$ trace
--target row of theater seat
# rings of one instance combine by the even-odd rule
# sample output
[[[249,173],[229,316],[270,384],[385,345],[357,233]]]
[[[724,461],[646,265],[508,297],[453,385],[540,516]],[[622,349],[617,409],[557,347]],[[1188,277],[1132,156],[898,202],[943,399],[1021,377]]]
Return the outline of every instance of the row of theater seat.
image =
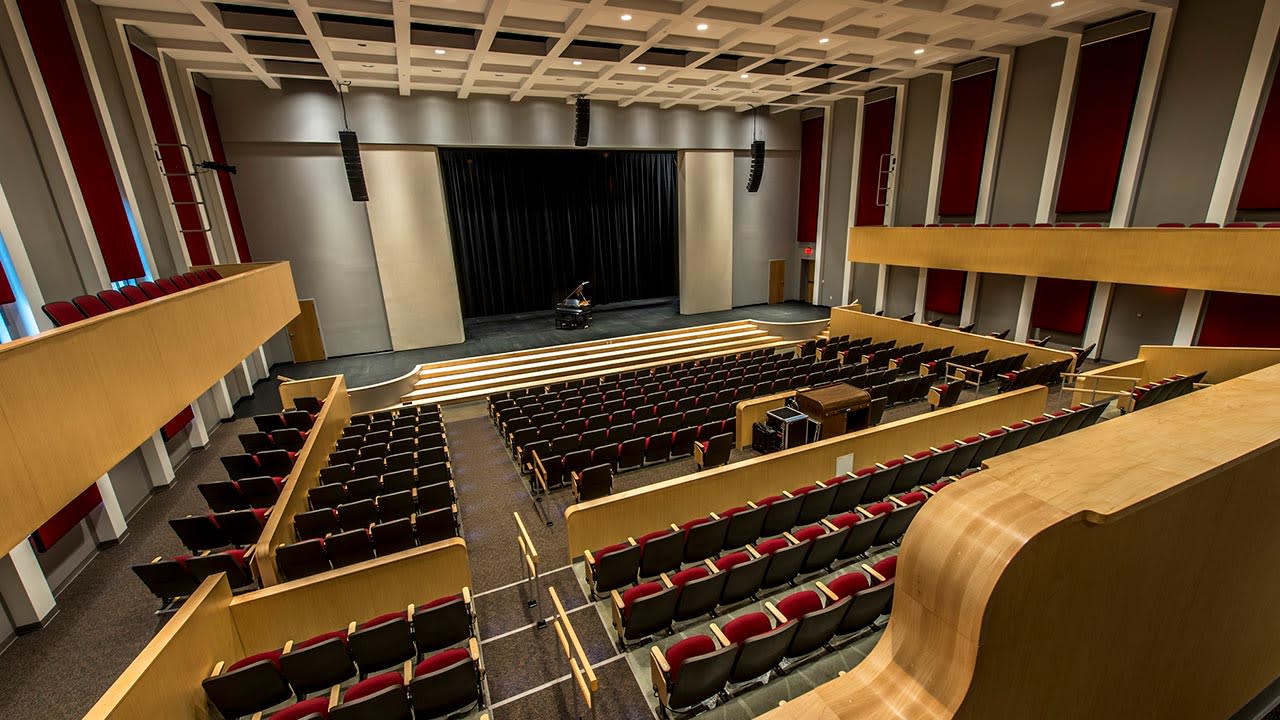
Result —
[[[392,612],[297,642],[290,640],[283,647],[251,655],[230,663],[218,662],[202,685],[209,701],[225,720],[231,720],[275,708],[291,700],[297,701],[270,714],[271,720],[300,720],[320,717],[332,720],[407,720],[450,716],[474,706],[483,706],[483,664],[480,656],[476,620],[469,589],[464,587],[459,595],[438,598],[427,603]]]
[[[1072,359],[1066,358],[1000,374],[999,377],[1001,381],[998,392],[1008,392],[1037,385],[1053,386],[1062,382],[1062,374],[1070,369]]]
[[[445,462],[427,462],[414,468],[383,469],[380,474],[358,475],[353,465],[343,464],[321,469],[319,479],[321,484],[308,490],[308,502],[311,509],[334,508],[343,503],[432,486],[450,481],[452,477],[451,463]]]
[[[764,611],[747,612],[727,622],[722,630],[713,622],[706,633],[692,635],[669,645],[665,650],[655,645],[650,648],[651,675],[663,718],[668,714],[691,714],[716,697],[736,695],[762,681],[767,683],[774,668],[789,668],[830,648],[860,637],[863,631],[874,628],[878,617],[889,612],[895,583],[897,555],[831,579],[829,583],[815,582],[816,590],[800,590],[774,604],[766,602]]]
[[[285,580],[293,580],[410,549],[459,536],[461,529],[456,505],[444,508],[341,532],[330,534],[325,537],[278,545],[276,552],[276,567]]]
[[[234,549],[216,553],[203,553],[195,555],[181,555],[166,559],[158,556],[146,564],[133,565],[132,570],[144,584],[162,603],[156,614],[171,612],[208,577],[225,573],[234,592],[243,592],[256,589],[258,585],[249,565],[249,554],[246,550]]]
[[[367,527],[375,523],[407,518],[413,515],[448,508],[456,502],[456,492],[451,480],[384,493],[367,494],[375,489],[368,481],[378,482],[378,478],[362,478],[347,484],[343,502],[331,504],[336,498],[321,498],[315,495],[308,497],[320,501],[312,503],[314,509],[299,513],[293,517],[296,534],[299,539],[319,538],[331,533]],[[311,494],[323,490],[344,491],[343,485],[331,484],[312,489]]]
[[[1190,376],[1178,374],[1135,387],[1132,393],[1132,402],[1131,409],[1135,411],[1156,404],[1179,397],[1193,391],[1196,384],[1200,383],[1208,372],[1201,371]]]
[[[1099,228],[1104,227],[1104,223],[1094,222],[1075,223],[1071,222],[1059,222],[1055,223],[999,223],[995,224],[979,223],[975,224],[965,223],[912,224],[912,227],[939,228],[973,227],[978,228],[1005,228],[1009,227],[1018,228]],[[1262,224],[1242,221],[1223,224],[1214,222],[1180,223],[1173,222],[1156,224],[1156,228],[1183,228],[1210,229],[1223,228],[1234,229],[1257,228],[1280,228],[1280,222],[1269,222]]]
[[[123,285],[120,290],[108,289],[93,295],[81,295],[69,301],[56,301],[42,305],[42,310],[55,326],[65,326],[84,319],[104,314],[221,279],[220,273],[213,269],[204,269],[157,280],[156,282],[142,281],[136,285]]]
[[[187,548],[195,553],[233,547],[247,547],[257,542],[268,515],[268,509],[256,508],[209,513],[205,515],[190,515],[169,520],[169,525]]]

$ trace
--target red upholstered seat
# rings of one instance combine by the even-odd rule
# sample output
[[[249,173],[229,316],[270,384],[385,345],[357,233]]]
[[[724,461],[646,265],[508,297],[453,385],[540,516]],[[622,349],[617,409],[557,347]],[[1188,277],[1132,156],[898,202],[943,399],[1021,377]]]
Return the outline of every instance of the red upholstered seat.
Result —
[[[715,651],[717,649],[714,641],[711,637],[704,635],[697,635],[680,641],[674,644],[666,650],[665,657],[670,668],[670,677],[674,680],[678,678],[680,668],[685,660]]]
[[[318,714],[325,718],[329,718],[327,697],[318,697],[296,703],[270,715],[269,720],[298,720],[313,714]]]
[[[349,688],[343,698],[347,702],[351,702],[376,693],[393,686],[403,687],[403,680],[401,672],[387,672],[367,678]]]
[[[671,534],[671,530],[658,530],[646,534],[635,540],[642,551],[646,543],[652,540],[664,537]]]
[[[396,620],[405,618],[407,616],[403,610],[401,611],[384,614],[368,620],[358,626],[358,629],[363,630],[385,624]]]
[[[347,634],[346,630],[337,630],[318,635],[303,641],[294,644],[293,649],[298,650],[313,646],[329,640],[337,638],[342,640],[345,645],[347,641]]]
[[[944,452],[950,451],[955,449],[958,447],[956,443],[947,443],[937,447],[937,450]]]
[[[238,669],[265,660],[269,660],[278,670],[280,666],[280,657],[282,653],[280,649],[274,649],[245,657],[237,661],[226,667],[225,672],[231,672]]]
[[[679,527],[687,533],[690,529],[711,521],[710,517],[703,517],[701,518],[697,518],[684,523]]]
[[[795,489],[791,491],[792,496],[799,495],[803,495],[817,489],[817,485],[807,485]]]
[[[57,301],[43,305],[42,310],[56,326],[61,327],[85,319],[85,317],[81,310],[71,303],[64,301]]]
[[[826,586],[840,598],[848,597],[869,588],[871,584],[867,576],[860,572],[846,574],[836,578],[826,585]]]
[[[898,498],[900,502],[909,505],[927,500],[927,496],[924,492],[917,491],[913,492],[907,493]]]
[[[237,564],[244,565],[245,563],[245,555],[247,551],[243,549],[234,549],[225,551],[226,556],[227,555],[237,562]]]
[[[751,556],[745,552],[736,552],[723,556],[714,563],[718,570],[727,570],[737,565],[752,560]]]
[[[732,508],[718,514],[722,517],[731,517],[739,513],[749,511],[751,508],[745,505]]]
[[[756,552],[762,555],[770,555],[779,550],[789,546],[789,542],[784,538],[774,538],[758,544],[755,548]]]
[[[661,592],[664,588],[663,584],[656,582],[646,582],[626,590],[622,595],[623,607],[623,615],[624,619],[628,617],[633,603],[637,600]]]
[[[1010,430],[1017,430],[1022,429],[1028,427],[1027,423],[1023,422],[1016,422],[1007,427]]]
[[[755,636],[768,632],[773,629],[772,624],[766,614],[762,612],[752,612],[735,619],[726,624],[722,629],[723,634],[733,644],[739,644]]]
[[[891,468],[905,463],[905,460],[901,458],[894,458],[881,463],[887,468]]]
[[[823,607],[821,599],[817,592],[810,590],[794,593],[784,598],[777,603],[777,608],[789,621],[798,619],[814,611],[819,610]]]
[[[612,553],[629,547],[629,543],[624,542],[607,546],[598,550],[593,553],[593,557],[597,562],[605,556]]]
[[[942,480],[928,486],[930,490],[936,493],[945,487],[949,485],[954,484],[954,481],[948,480]]]
[[[677,587],[682,587],[688,582],[704,578],[710,575],[710,571],[703,565],[698,565],[678,572],[670,578],[673,585]]]
[[[1161,223],[1156,226],[1159,228],[1180,228],[1185,227],[1185,223]]]
[[[785,499],[785,496],[781,495],[774,495],[762,499],[756,502],[756,506],[766,506]]]
[[[415,667],[414,676],[419,676],[437,671],[465,661],[470,661],[470,652],[464,648],[453,648],[435,654],[423,660]]]
[[[979,442],[983,439],[978,435],[972,435],[962,439],[961,442],[967,445],[972,443]]]
[[[878,502],[866,507],[866,512],[873,516],[881,515],[891,512],[894,508],[893,504],[886,502]]]
[[[862,468],[853,472],[853,477],[860,478],[874,474],[879,469],[873,466]],[[887,462],[885,466],[888,466]]]
[[[837,485],[850,478],[846,475],[839,475],[824,481],[824,485],[828,486]]]
[[[830,522],[838,528],[850,527],[857,524],[861,520],[861,516],[855,512],[849,512],[833,518]]]
[[[455,601],[462,600],[462,595],[451,595],[437,598],[425,604],[421,605],[416,608],[418,610],[425,610],[442,605]]]
[[[894,579],[896,572],[896,563],[899,556],[894,556],[885,558],[874,564],[871,568],[887,579]]]
[[[816,524],[808,526],[797,531],[792,536],[803,543],[826,534],[826,529],[821,525]]]

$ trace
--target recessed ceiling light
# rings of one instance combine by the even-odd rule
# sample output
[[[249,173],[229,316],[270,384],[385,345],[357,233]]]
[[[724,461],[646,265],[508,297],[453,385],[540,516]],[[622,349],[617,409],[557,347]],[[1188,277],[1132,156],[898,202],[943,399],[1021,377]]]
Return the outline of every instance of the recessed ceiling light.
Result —
[[[573,60],[572,63],[574,66],[578,66],[582,65],[582,61],[578,60]]]
[[[446,50],[438,48],[434,51],[436,55],[442,55],[446,54]]]
[[[829,38],[823,37],[818,40],[819,44],[826,44],[829,42]]]
[[[1050,7],[1055,8],[1061,7],[1065,5],[1065,0],[1056,0],[1050,4]]]
[[[915,55],[921,55],[925,52],[924,48],[917,48],[913,51]]]
[[[705,31],[709,29],[709,25],[705,23],[700,23],[695,27],[699,31]]]
[[[632,19],[632,15],[628,14],[622,14],[621,16],[621,20],[625,22],[627,21],[631,21]]]
[[[740,78],[745,80],[750,78],[749,74],[745,74],[745,73],[740,75]]]
[[[642,72],[647,70],[647,67],[643,65],[639,65],[637,69]]]

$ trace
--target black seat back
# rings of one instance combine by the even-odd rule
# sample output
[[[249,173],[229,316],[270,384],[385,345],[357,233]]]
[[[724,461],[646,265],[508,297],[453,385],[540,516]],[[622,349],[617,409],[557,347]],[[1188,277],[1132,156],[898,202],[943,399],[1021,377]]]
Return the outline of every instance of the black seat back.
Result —
[[[673,621],[677,599],[677,588],[669,587],[650,595],[635,599],[630,605],[625,621],[624,641],[639,639],[652,635],[669,627]]]
[[[723,548],[730,520],[729,518],[721,518],[717,520],[712,520],[691,527],[687,530],[684,546],[684,562],[697,562],[718,555]]]
[[[756,542],[761,537],[765,519],[769,509],[768,507],[757,507],[741,511],[729,517],[729,521],[722,549],[729,550],[739,548]]]
[[[333,637],[299,649],[296,647],[280,657],[281,672],[300,697],[341,683],[355,676],[357,672],[348,652],[346,642],[340,637]]]
[[[202,680],[202,686],[210,701],[224,717],[235,718],[248,715],[269,708],[290,698],[293,694],[275,665],[269,660],[263,660]]]
[[[431,607],[417,610],[413,617],[414,639],[419,653],[428,653],[458,644],[472,636],[472,614],[461,596]]]
[[[415,647],[411,636],[410,625],[402,610],[399,617],[367,628],[360,628],[349,636],[349,646],[351,655],[359,667],[361,674],[366,676],[372,672],[395,665],[415,657]]]
[[[416,718],[432,718],[453,713],[480,700],[479,675],[475,663],[468,660],[421,676],[415,677],[409,686]]]
[[[371,538],[377,555],[382,556],[410,549],[416,546],[413,524],[409,518],[404,518],[376,524],[370,530]]]
[[[729,577],[728,572],[715,572],[704,577],[686,582],[679,590],[676,608],[674,616],[676,620],[686,620],[704,615],[714,610],[718,605]]]
[[[326,553],[334,569],[375,558],[374,552],[368,531],[361,527],[331,536],[325,540]]]
[[[731,675],[739,650],[738,646],[731,645],[712,652],[686,659],[681,666],[678,678],[668,686],[668,706],[674,710],[681,710],[695,706],[717,695],[724,687]]]
[[[819,610],[815,610],[792,622],[800,624],[785,654],[786,657],[802,657],[823,647],[835,634],[850,606],[852,600],[847,597],[830,604]]]
[[[742,682],[759,677],[777,665],[784,657],[799,628],[799,623],[790,622],[783,624],[771,631],[748,639],[741,644],[741,648],[730,677],[730,682]]]

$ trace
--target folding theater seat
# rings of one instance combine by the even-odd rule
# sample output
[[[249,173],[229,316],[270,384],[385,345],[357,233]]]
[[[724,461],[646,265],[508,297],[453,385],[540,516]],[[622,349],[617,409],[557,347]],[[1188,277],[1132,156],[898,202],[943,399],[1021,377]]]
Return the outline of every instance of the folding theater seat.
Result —
[[[382,492],[382,484],[379,476],[375,475],[355,478],[345,484],[347,502],[354,502],[368,500],[372,500]]]
[[[360,527],[345,532],[332,535],[325,539],[325,552],[334,569],[373,559],[374,553],[372,542],[367,529]]]
[[[478,643],[473,639],[468,648],[455,648],[438,653],[423,660],[415,666],[413,679],[410,684],[410,693],[414,710],[414,717],[418,720],[454,715],[470,706],[483,706],[482,686],[484,669],[480,659]]]
[[[380,476],[386,470],[384,457],[368,457],[367,458],[359,459],[352,464],[354,473],[356,477]]]
[[[695,565],[676,573],[670,577],[670,584],[677,589],[677,600],[674,616],[675,621],[687,620],[713,612],[719,604],[728,579],[728,573],[718,571],[713,564],[707,562],[701,565]]]
[[[287,580],[293,580],[328,571],[331,567],[324,548],[324,541],[320,539],[312,539],[289,544],[283,544],[278,547],[276,553],[276,562],[278,571]]]
[[[795,496],[785,492],[780,495],[769,496],[756,502],[757,506],[768,508],[760,535],[766,537],[778,535],[796,525],[800,510],[804,500],[803,496]]]
[[[306,433],[294,428],[284,428],[273,432],[269,436],[275,447],[288,451],[296,452],[302,449],[306,441]]]
[[[673,622],[677,599],[677,589],[662,582],[646,582],[628,589],[621,596],[616,589],[610,592],[613,623],[620,649],[625,652],[628,645],[668,629]]]
[[[373,672],[416,659],[417,655],[411,632],[411,616],[406,608],[401,610],[380,615],[360,623],[353,622],[347,627],[348,645],[352,657],[359,669],[362,680]]]
[[[584,468],[579,475],[578,471],[570,474],[575,501],[580,503],[608,496],[612,488],[612,468],[607,463]]]
[[[422,513],[415,516],[414,523],[417,538],[419,545],[425,545],[459,536],[460,529],[458,525],[456,514],[456,505],[451,507]]]
[[[737,646],[739,650],[729,680],[730,684],[741,684],[761,678],[775,668],[783,659],[799,628],[799,623],[784,623],[775,627],[766,612],[751,612],[728,622],[721,631],[712,623],[712,631],[722,644]]]
[[[146,302],[152,298],[145,293],[138,287],[134,285],[122,285],[119,292],[132,304],[138,304]]]
[[[116,310],[131,306],[134,302],[119,291],[112,289],[108,289],[99,292],[98,297],[105,306],[112,310]]]
[[[242,494],[236,482],[229,480],[198,483],[197,488],[211,509],[216,512],[222,512],[245,508],[249,508],[249,501]]]
[[[475,617],[469,588],[464,587],[459,595],[441,597],[411,609],[415,645],[419,654],[430,653],[460,644],[474,636]]]
[[[643,465],[648,437],[633,437],[621,442],[619,448],[619,458],[617,464],[619,471],[623,471],[640,467]]]
[[[730,553],[713,562],[716,569],[727,576],[720,600],[720,605],[731,605],[755,596],[761,589],[770,558],[766,556],[761,556],[749,547],[748,550]]]
[[[636,539],[641,555],[639,573],[640,578],[650,578],[679,568],[683,560],[685,533],[677,529],[661,529],[646,534]]]
[[[779,624],[795,624],[799,626],[783,656],[793,659],[802,658],[824,647],[835,635],[851,602],[846,598],[823,603],[823,595],[810,589],[794,593],[779,601],[776,606],[767,602],[766,607]]]
[[[974,460],[986,441],[981,435],[973,435],[954,442],[955,447],[948,464],[941,474],[942,477],[957,475],[970,467],[976,466]]]
[[[221,457],[220,460],[231,480],[240,480],[248,477],[257,476],[265,474],[254,455],[246,454],[237,454]]]
[[[450,466],[445,462],[434,462],[436,463],[419,464],[416,470],[417,480],[418,487],[419,486],[452,480],[452,474]]]
[[[325,508],[333,509],[347,501],[347,497],[345,485],[334,483],[335,484],[319,485],[308,490],[308,502],[311,507],[316,509]]]
[[[767,540],[754,547],[754,553],[769,560],[762,583],[762,587],[768,589],[793,582],[799,573],[808,548],[804,545],[792,543],[786,536]]]
[[[181,517],[168,520],[170,526],[185,547],[196,553],[230,546],[231,543],[211,515]]]
[[[72,302],[81,312],[87,318],[109,313],[112,310],[102,300],[95,295],[83,295],[73,298]]]
[[[827,516],[831,511],[838,488],[834,486],[828,486],[822,483],[817,483],[792,490],[790,494],[802,499],[801,506],[794,525],[806,525],[811,524]]]
[[[656,645],[651,648],[650,663],[655,692],[658,696],[661,717],[666,717],[668,712],[675,714],[695,713],[703,703],[719,694],[728,681],[739,650],[735,645],[718,646],[710,636],[696,635],[673,644],[663,653]]]
[[[222,573],[226,574],[228,582],[234,592],[258,587],[245,557],[246,551],[233,549],[217,553],[187,557],[182,562],[198,584],[208,577]]]
[[[327,459],[328,466],[335,466],[344,464],[353,465],[358,459],[358,448],[344,449],[331,452]]]
[[[731,550],[753,544],[762,536],[764,522],[770,508],[750,504],[722,511],[719,515],[729,520],[723,545],[723,550]]]
[[[340,531],[336,510],[328,507],[321,508],[296,514],[293,520],[296,537],[302,540],[322,538],[329,534]]]
[[[646,441],[644,463],[645,465],[666,462],[670,455],[672,436],[671,431],[664,432],[660,428],[658,433],[648,436]]]
[[[272,414],[263,414],[253,416],[254,423],[259,431],[269,433],[286,427],[281,413],[274,413]]]
[[[938,447],[931,447],[928,451],[932,454],[927,457],[920,477],[916,480],[916,485],[929,484],[938,480],[945,474],[951,462],[953,455],[960,446],[953,442],[944,444]]]
[[[329,709],[329,720],[411,720],[412,713],[405,684],[405,677],[411,675],[411,669],[407,669],[403,672],[387,672],[367,678],[346,689],[341,701]]]
[[[896,566],[898,555],[888,557],[884,558],[869,566],[865,564],[861,565],[862,569],[876,581],[880,583],[887,583],[892,586],[896,578]],[[893,592],[892,587],[888,591],[890,604],[891,606]]]
[[[387,522],[400,519],[407,519],[414,515],[416,508],[416,500],[412,489],[379,495],[375,500],[377,507],[379,522]]]
[[[376,504],[373,499],[366,499],[344,503],[337,506],[336,510],[340,527],[347,530],[365,528],[372,524],[376,523],[378,518]]]
[[[237,438],[245,454],[246,453],[251,454],[274,449],[277,447],[271,438],[270,434],[258,431],[260,432],[245,433],[239,434]]]
[[[829,513],[843,513],[854,509],[861,501],[870,482],[871,476],[875,471],[874,467],[862,470],[862,476],[851,472],[845,475],[833,477],[823,482],[828,486],[834,486],[836,490]]]
[[[302,431],[309,431],[312,427],[314,423],[314,418],[309,412],[302,410],[286,410],[280,415],[284,426],[296,429]]]
[[[874,467],[874,472],[870,476],[869,483],[863,497],[863,501],[876,501],[884,498],[897,486],[899,477],[907,461],[901,458],[893,458],[881,463],[877,463]],[[862,476],[865,471],[873,468],[865,468],[854,472],[855,477]]]
[[[872,583],[863,572],[852,572],[840,576],[830,581],[829,586],[820,581],[815,583],[819,591],[825,595],[829,603],[848,599],[850,604],[836,631],[836,635],[847,635],[872,627],[876,619],[887,611],[888,604],[891,599],[893,586],[892,582]]]
[[[131,569],[154,595],[164,603],[157,614],[165,612],[180,599],[185,598],[195,591],[199,584],[180,561],[156,557],[150,563],[133,565]]]
[[[170,283],[179,290],[183,290],[190,289],[192,286],[190,282],[184,277],[179,274],[178,275],[174,275],[167,278],[168,282]],[[156,282],[161,282],[161,279]],[[168,287],[162,285],[162,287]]]
[[[379,557],[407,550],[416,546],[413,522],[410,518],[403,518],[373,525],[370,529],[370,535],[376,553]]]
[[[729,518],[722,518],[713,514],[707,517],[699,518],[686,522],[679,527],[684,533],[684,562],[696,562],[717,556],[723,548],[729,522]]]
[[[255,544],[258,540],[265,523],[267,514],[265,509],[237,510],[215,514],[214,518],[219,528],[231,544],[242,547]]]
[[[451,481],[445,481],[417,487],[417,505],[424,512],[452,507],[456,499],[455,489]]]
[[[294,466],[294,454],[285,450],[271,450],[258,453],[254,456],[262,470],[258,474],[282,478],[288,476]]]
[[[278,498],[285,478],[262,475],[256,476],[243,478],[235,483],[243,497],[245,497],[251,507],[256,508],[269,508],[273,506]]]
[[[293,694],[280,671],[281,650],[276,649],[243,658],[229,665],[218,661],[210,676],[202,681],[202,686],[209,700],[225,718],[237,718],[270,708],[289,699]]]
[[[357,672],[348,650],[346,629],[321,634],[296,643],[291,640],[286,643],[280,659],[280,670],[299,699],[318,691],[327,690],[356,676]]]
[[[873,545],[878,546],[889,544],[900,539],[928,497],[924,492],[916,491],[891,499],[894,506],[887,516],[883,525],[877,535]]]
[[[809,573],[827,568],[836,560],[850,530],[848,527],[833,530],[821,523],[798,529],[793,535],[789,533],[786,537],[794,543],[802,545],[807,548],[800,570],[801,573]]]
[[[584,569],[587,583],[592,599],[596,599],[600,595],[609,591],[626,587],[635,582],[640,567],[641,547],[630,539],[626,542],[612,545],[593,551],[584,551]]]
[[[887,518],[888,510],[876,515],[869,515],[863,511],[847,513],[821,522],[831,532],[848,529],[848,533],[837,554],[838,559],[850,559],[864,555],[872,546],[883,525]]]
[[[931,450],[923,450],[903,457],[904,463],[890,491],[892,493],[901,493],[919,484],[930,459],[933,454]]]
[[[173,292],[176,288],[172,290],[166,289],[156,282],[150,281],[139,281],[136,286],[150,299],[157,299]]]
[[[77,307],[70,302],[62,301],[57,301],[43,305],[41,309],[45,314],[53,323],[55,327],[60,327],[72,324],[85,319],[84,313]]]

